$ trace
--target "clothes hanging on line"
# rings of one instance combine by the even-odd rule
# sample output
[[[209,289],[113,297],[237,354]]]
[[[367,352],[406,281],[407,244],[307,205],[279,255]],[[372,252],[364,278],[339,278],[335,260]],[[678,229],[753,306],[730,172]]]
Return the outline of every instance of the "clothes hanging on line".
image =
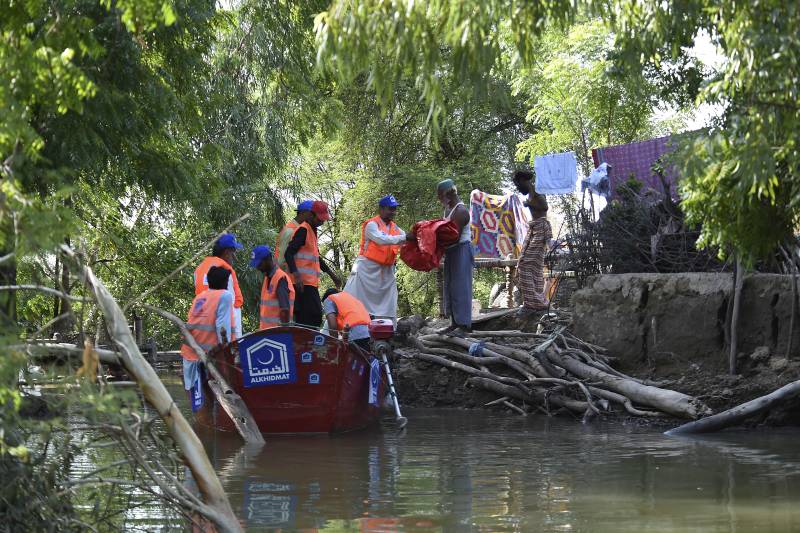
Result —
[[[587,177],[581,180],[581,191],[589,190],[597,194],[607,197],[610,193],[609,186],[609,180],[608,175],[609,167],[608,163],[602,163]]]
[[[569,194],[575,191],[577,179],[577,160],[574,152],[564,152],[535,157],[534,162],[534,168],[536,176],[535,181],[535,189],[538,194],[557,195]]]
[[[612,199],[619,198],[618,189],[632,178],[643,183],[642,192],[651,189],[664,194],[664,186],[660,178],[653,170],[653,166],[658,163],[662,166],[664,180],[672,197],[678,199],[677,183],[678,175],[668,156],[677,146],[677,136],[666,136],[645,141],[621,145],[598,148],[592,150],[593,161],[596,168],[606,162],[608,166],[609,195]]]
[[[519,257],[527,231],[529,216],[518,195],[513,193],[504,196],[498,195],[491,195],[476,189],[471,192],[470,199],[470,213],[472,232],[472,243],[474,247],[476,257],[485,258],[494,258]]]

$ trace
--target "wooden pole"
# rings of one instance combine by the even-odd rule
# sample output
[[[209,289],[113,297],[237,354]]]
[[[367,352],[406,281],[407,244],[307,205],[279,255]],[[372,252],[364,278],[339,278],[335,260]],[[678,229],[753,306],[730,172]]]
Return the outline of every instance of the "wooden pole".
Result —
[[[105,317],[111,339],[120,348],[119,356],[126,370],[138,383],[145,398],[161,417],[168,432],[175,442],[191,472],[201,494],[208,508],[203,511],[216,525],[223,532],[239,532],[243,531],[233,511],[229,501],[200,440],[174,401],[154,370],[147,362],[140,352],[131,333],[123,312],[108,290],[88,266],[79,265],[79,271],[86,286],[93,292],[99,308]],[[68,256],[77,260],[75,253],[70,247],[62,245],[61,249]]]
[[[733,309],[731,318],[730,337],[729,368],[729,372],[732,376],[736,374],[736,361],[738,349],[738,321],[740,312],[741,300],[741,295],[743,286],[744,270],[742,263],[737,257],[734,274],[735,278],[735,286],[733,298]]]

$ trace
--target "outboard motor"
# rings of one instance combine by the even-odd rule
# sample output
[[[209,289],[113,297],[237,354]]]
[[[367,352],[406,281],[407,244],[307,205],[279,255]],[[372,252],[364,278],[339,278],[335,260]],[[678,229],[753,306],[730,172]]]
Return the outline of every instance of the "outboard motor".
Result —
[[[392,374],[389,366],[388,357],[392,351],[390,341],[394,334],[394,325],[392,321],[387,319],[372,319],[369,325],[369,331],[374,355],[380,360],[385,371],[392,402],[395,410],[397,424],[401,430],[407,425],[407,419],[402,416]]]
[[[372,319],[369,325],[369,331],[372,342],[374,352],[378,355],[384,354],[389,355],[391,352],[391,346],[390,341],[394,334],[394,326],[392,321],[387,319]]]

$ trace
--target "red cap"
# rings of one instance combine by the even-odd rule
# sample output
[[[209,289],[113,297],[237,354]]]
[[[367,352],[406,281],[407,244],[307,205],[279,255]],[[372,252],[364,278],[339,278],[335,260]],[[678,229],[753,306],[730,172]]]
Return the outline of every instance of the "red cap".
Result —
[[[312,205],[311,211],[316,214],[319,219],[323,221],[331,220],[331,217],[327,203],[322,201],[314,201]]]

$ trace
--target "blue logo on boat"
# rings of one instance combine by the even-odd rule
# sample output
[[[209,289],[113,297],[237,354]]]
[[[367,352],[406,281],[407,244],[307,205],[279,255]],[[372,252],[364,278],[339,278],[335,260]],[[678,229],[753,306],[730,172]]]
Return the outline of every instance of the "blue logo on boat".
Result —
[[[197,377],[190,391],[191,393],[192,411],[196,412],[202,408],[205,400],[203,387],[204,379],[204,374],[202,366],[199,366],[197,373]]]
[[[318,373],[311,373],[309,376],[309,383],[312,384],[319,384],[320,382],[320,377]]]
[[[239,341],[239,351],[241,355],[241,365],[243,373],[243,383],[245,387],[257,387],[276,384],[295,383],[297,378],[296,374],[292,334],[277,334],[266,337],[246,337]]]
[[[308,363],[312,362],[312,353],[310,352],[305,352],[301,354],[301,362],[304,363]]]
[[[370,381],[368,403],[372,405],[378,405],[378,392],[380,377],[380,367],[378,359],[373,358],[370,363]]]
[[[319,346],[324,345],[325,341],[325,339],[323,335],[316,335],[314,341],[314,345],[318,345]]]

